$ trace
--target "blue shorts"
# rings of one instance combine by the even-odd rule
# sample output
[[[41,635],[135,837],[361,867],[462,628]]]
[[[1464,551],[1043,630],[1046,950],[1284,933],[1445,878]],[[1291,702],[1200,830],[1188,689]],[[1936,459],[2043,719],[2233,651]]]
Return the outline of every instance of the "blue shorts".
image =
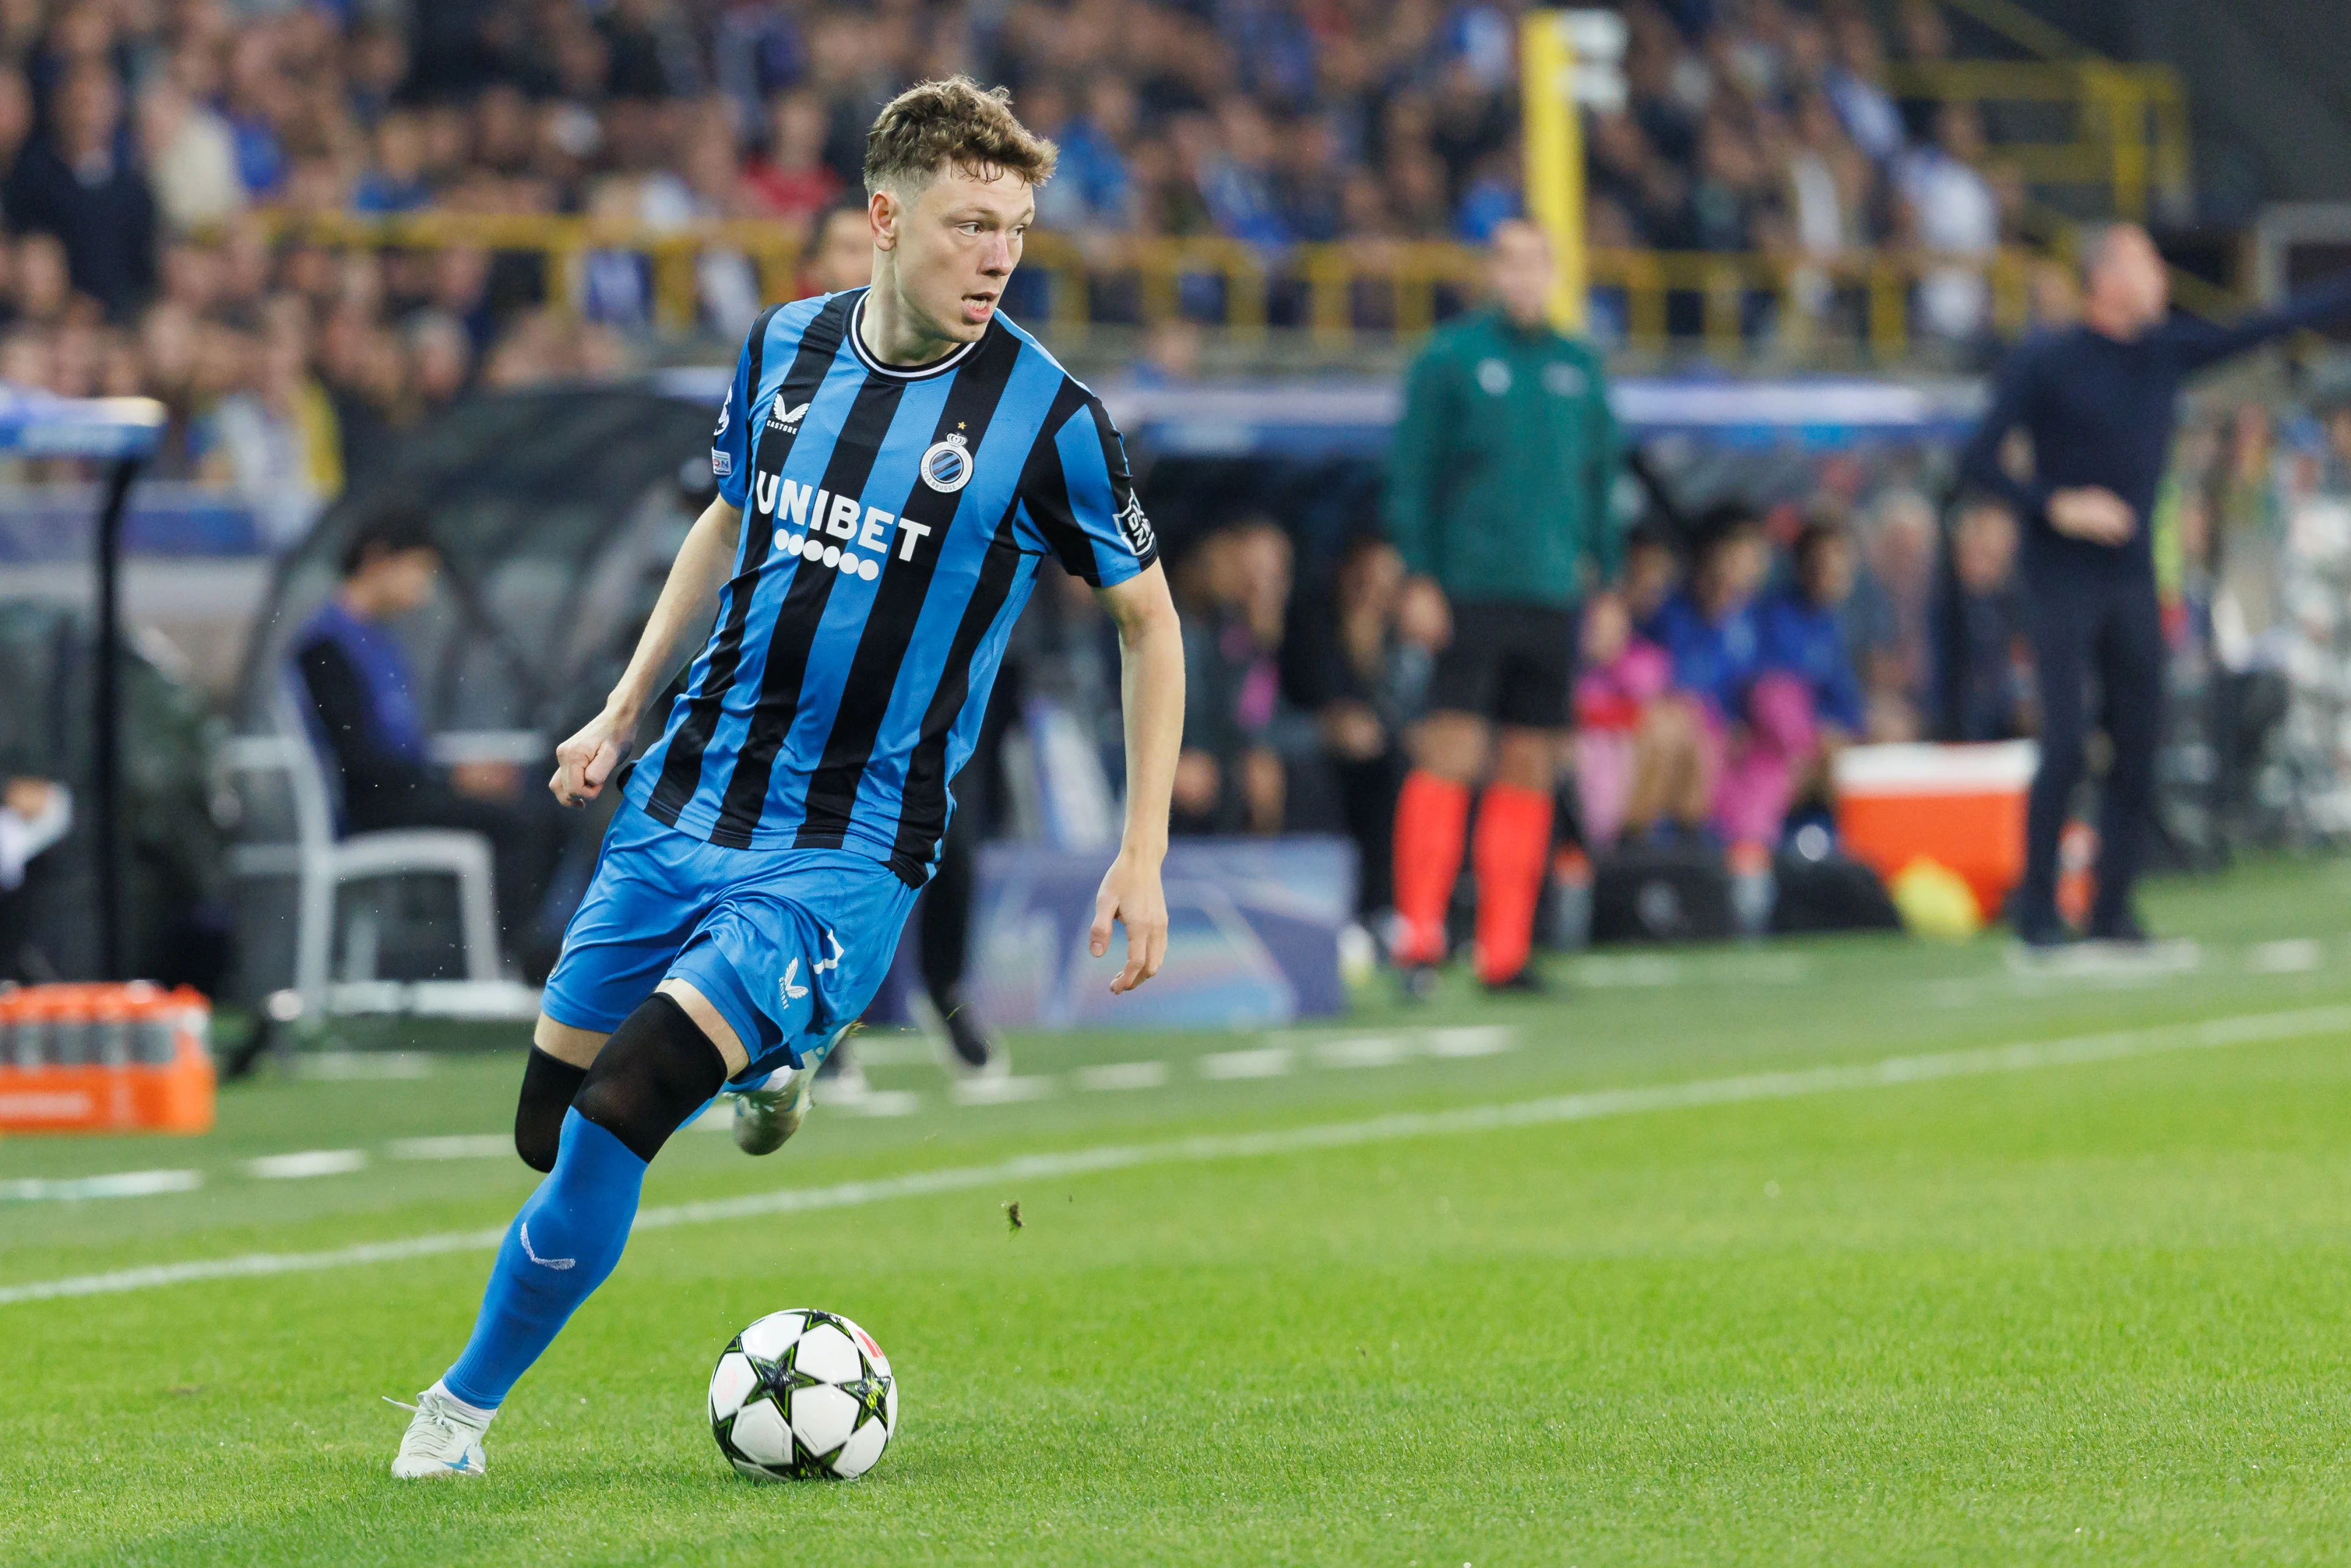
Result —
[[[820,1060],[842,1028],[862,1015],[887,973],[915,892],[881,862],[852,852],[821,849],[741,850],[714,846],[662,824],[625,801],[607,831],[590,886],[567,929],[560,956],[543,991],[542,1012],[557,1024],[611,1033],[667,977],[686,981],[716,1009],[748,1051],[751,1064],[733,1081],[743,1084],[777,1069]]]

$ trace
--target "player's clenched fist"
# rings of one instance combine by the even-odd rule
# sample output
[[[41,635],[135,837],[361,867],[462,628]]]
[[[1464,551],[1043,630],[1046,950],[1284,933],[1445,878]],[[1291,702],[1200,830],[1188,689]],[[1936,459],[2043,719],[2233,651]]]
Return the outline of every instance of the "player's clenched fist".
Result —
[[[568,807],[583,807],[600,794],[602,787],[626,754],[634,728],[634,721],[607,709],[557,747],[558,765],[549,787],[559,803]]]

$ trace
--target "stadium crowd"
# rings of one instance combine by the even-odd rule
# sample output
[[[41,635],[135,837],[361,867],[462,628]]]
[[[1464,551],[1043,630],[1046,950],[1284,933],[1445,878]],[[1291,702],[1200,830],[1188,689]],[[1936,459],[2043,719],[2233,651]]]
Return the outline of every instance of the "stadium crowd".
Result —
[[[37,0],[0,8],[0,379],[68,393],[151,392],[175,413],[164,475],[202,478],[250,497],[277,543],[382,452],[385,434],[472,387],[612,372],[631,364],[652,313],[643,256],[591,252],[569,293],[536,252],[337,248],[288,237],[286,214],[589,214],[654,233],[707,219],[758,219],[806,239],[825,206],[857,185],[862,129],[877,103],[917,77],[959,69],[1013,86],[1025,118],[1061,144],[1061,173],[1041,194],[1040,223],[1075,235],[1216,234],[1274,250],[1299,241],[1481,238],[1518,207],[1514,6],[1497,1],[1186,5],[1165,0],[831,7],[689,0],[419,0],[413,5],[230,5],[219,0]],[[1826,264],[1856,246],[1906,246],[1944,256],[1988,252],[2015,217],[2022,187],[1990,157],[1973,110],[1897,101],[1883,85],[1889,39],[1853,0],[1630,3],[1627,104],[1591,122],[1592,230],[1597,244],[1763,252]],[[745,257],[712,253],[696,268],[699,312],[716,339],[735,338],[759,305],[759,282]],[[1928,277],[1917,300],[1921,322],[1954,341],[1985,330],[1983,282],[1966,267]],[[1906,58],[1941,58],[1950,41],[1933,0],[1912,0],[1893,39]],[[1827,272],[1808,287],[1834,312]]]

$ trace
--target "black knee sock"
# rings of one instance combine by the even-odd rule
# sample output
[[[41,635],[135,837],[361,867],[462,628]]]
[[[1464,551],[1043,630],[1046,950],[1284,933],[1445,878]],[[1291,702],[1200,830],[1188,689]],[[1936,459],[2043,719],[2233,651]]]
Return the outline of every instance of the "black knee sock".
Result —
[[[533,1045],[529,1051],[516,1115],[515,1140],[518,1155],[528,1166],[543,1174],[551,1171],[555,1163],[563,1117],[587,1076],[587,1070],[567,1063]]]
[[[650,1163],[669,1135],[725,1084],[726,1069],[718,1049],[678,1005],[666,995],[656,993],[637,1008],[606,1042],[572,1103],[583,1118],[603,1127],[640,1158]]]

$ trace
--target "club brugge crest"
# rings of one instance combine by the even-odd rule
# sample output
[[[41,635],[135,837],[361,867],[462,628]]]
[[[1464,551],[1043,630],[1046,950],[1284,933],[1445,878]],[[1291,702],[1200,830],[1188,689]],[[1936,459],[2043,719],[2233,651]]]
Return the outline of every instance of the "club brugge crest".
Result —
[[[952,434],[933,444],[923,454],[919,466],[922,480],[932,489],[944,493],[954,493],[964,487],[972,476],[974,464],[967,438],[959,434]]]

